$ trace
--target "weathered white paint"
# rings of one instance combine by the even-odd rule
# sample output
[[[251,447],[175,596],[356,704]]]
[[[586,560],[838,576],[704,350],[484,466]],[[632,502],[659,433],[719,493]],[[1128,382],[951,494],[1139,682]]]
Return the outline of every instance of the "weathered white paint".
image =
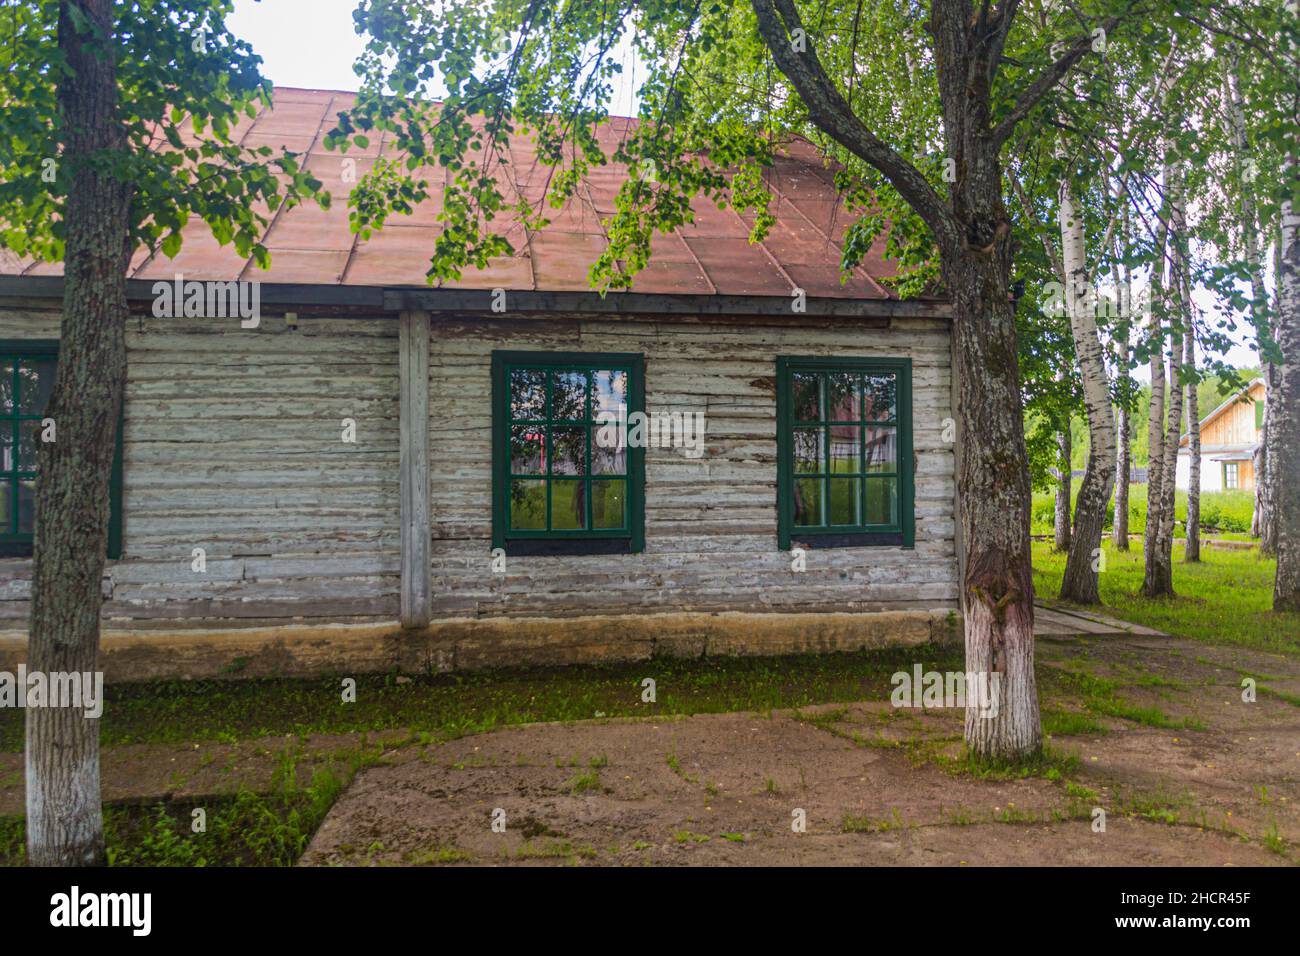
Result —
[[[434,615],[483,617],[677,611],[777,610],[781,611],[955,608],[958,594],[954,512],[954,443],[944,441],[944,420],[952,418],[949,329],[945,320],[899,320],[888,330],[852,324],[808,321],[779,327],[717,322],[633,321],[575,316],[541,322],[434,317],[430,368]],[[490,356],[494,349],[643,353],[648,411],[704,412],[707,420],[704,458],[692,461],[673,448],[646,450],[646,550],[641,555],[509,557],[504,575],[491,572],[491,457]],[[808,550],[806,572],[792,571],[790,554],[776,548],[775,360],[778,355],[909,356],[913,359],[914,443],[917,458],[915,551],[892,547]]]
[[[401,320],[299,317],[296,330],[269,316],[253,331],[229,321],[131,318],[125,438],[124,557],[109,566],[108,628],[214,627],[217,623],[395,621],[401,612],[403,558],[414,568],[421,540],[427,542],[433,621],[715,611],[802,612],[948,609],[958,603],[953,446],[943,427],[953,416],[950,338],[947,320],[903,318],[887,329],[804,317],[785,326],[691,319],[655,321],[583,316],[489,318],[433,316],[425,376],[419,370],[418,345],[403,363]],[[645,355],[648,410],[705,412],[705,457],[694,461],[671,449],[647,450],[646,552],[636,556],[510,557],[505,575],[491,573],[491,353],[494,349],[638,352]],[[776,545],[775,357],[805,355],[912,357],[916,477],[916,548],[811,549],[803,574]],[[413,530],[404,556],[400,529],[421,519],[414,499],[402,511],[402,451],[415,452],[421,435],[403,434],[402,421],[418,422],[420,390],[405,390],[411,413],[403,417],[403,375],[428,381],[428,535]],[[20,627],[26,616],[30,561],[0,559],[0,629]],[[0,311],[2,337],[55,338],[59,332],[56,312]],[[207,572],[191,572],[192,548],[206,549]],[[357,444],[340,440],[344,418],[357,422]]]
[[[300,319],[296,331],[266,316],[258,329],[243,330],[236,320],[131,318],[128,329],[128,378],[124,441],[124,556],[109,565],[110,588],[104,613],[107,625],[129,627],[152,621],[394,620],[398,614],[399,540],[398,326],[395,320]],[[26,617],[30,560],[0,560],[0,627],[21,626]],[[0,311],[0,338],[58,338],[58,313]],[[357,421],[357,443],[342,442],[342,419]],[[206,573],[191,571],[192,548],[206,551]]]

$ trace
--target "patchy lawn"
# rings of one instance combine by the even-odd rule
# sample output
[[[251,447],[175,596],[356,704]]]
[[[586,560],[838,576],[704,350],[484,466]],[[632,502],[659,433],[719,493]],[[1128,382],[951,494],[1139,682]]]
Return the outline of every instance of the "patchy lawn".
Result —
[[[118,741],[103,750],[109,845],[115,865],[185,864],[700,864],[704,863],[1003,864],[1261,864],[1295,862],[1300,825],[1296,740],[1300,738],[1300,662],[1295,656],[1171,639],[1123,635],[1039,640],[1039,680],[1048,752],[1028,766],[988,770],[964,760],[960,711],[892,709],[889,676],[921,659],[925,669],[961,669],[956,649],[925,657],[924,649],[760,660],[675,661],[420,680],[360,682],[357,708],[370,692],[381,698],[344,733],[334,711],[335,682],[307,682],[275,703],[293,681],[207,687],[214,700],[191,715],[183,743],[161,725],[178,712],[168,695],[132,687],[111,731]],[[0,754],[0,835],[0,863],[22,862],[21,754]],[[1240,681],[1249,675],[1259,683],[1256,702],[1241,701]],[[641,702],[643,676],[657,679],[657,704]],[[237,705],[264,708],[257,721],[239,722]],[[193,809],[206,811],[206,833],[192,833]],[[276,727],[277,736],[241,736],[245,728]],[[1092,830],[1098,808],[1106,812],[1106,832]],[[577,709],[571,699],[585,690],[597,695]],[[497,808],[505,812],[503,833],[490,826]],[[794,833],[795,811],[802,811],[806,832]]]
[[[106,829],[112,861],[119,864],[287,864],[295,861],[333,800],[359,768],[393,758],[405,748],[422,748],[511,725],[647,715],[663,718],[738,711],[759,711],[888,696],[890,675],[920,659],[928,669],[951,670],[963,666],[959,647],[846,654],[685,661],[669,659],[609,666],[526,669],[428,677],[357,676],[355,704],[342,702],[342,679],[161,682],[108,686],[101,730]],[[22,711],[0,709],[0,865],[23,861]],[[208,832],[194,835],[191,825],[195,808],[206,812]],[[656,680],[654,703],[644,701],[646,677]]]
[[[1105,613],[1175,635],[1216,644],[1226,644],[1300,655],[1300,612],[1274,613],[1271,608],[1276,559],[1261,559],[1256,551],[1202,548],[1202,562],[1186,564],[1181,546],[1174,549],[1173,579],[1177,596],[1173,599],[1148,599],[1140,595],[1144,567],[1141,542],[1135,539],[1129,552],[1117,552],[1107,541],[1104,546],[1105,568],[1099,579]],[[1040,599],[1056,600],[1066,561],[1065,554],[1054,553],[1049,542],[1034,542],[1033,549],[1035,589]]]
[[[1178,599],[1139,599],[1140,554],[1108,551],[1101,591],[1111,614],[1183,637],[1039,638],[1038,674],[1047,752],[1028,766],[989,770],[964,760],[960,711],[893,709],[890,676],[902,669],[964,670],[961,649],[955,646],[777,658],[681,660],[409,678],[358,676],[356,703],[342,702],[342,679],[172,682],[111,686],[101,728],[107,839],[113,865],[477,864],[1030,864],[1107,865],[1296,863],[1299,840],[1300,616],[1268,612],[1273,566],[1249,552],[1207,550],[1201,566],[1174,565]],[[0,864],[22,864],[22,712],[0,710]],[[1036,583],[1043,597],[1054,596],[1065,559],[1036,544]],[[1245,679],[1255,682],[1256,701],[1241,699]],[[643,700],[645,677],[655,680],[655,701]],[[504,810],[505,830],[490,826],[496,809]],[[1106,814],[1106,832],[1093,830],[1099,809]]]

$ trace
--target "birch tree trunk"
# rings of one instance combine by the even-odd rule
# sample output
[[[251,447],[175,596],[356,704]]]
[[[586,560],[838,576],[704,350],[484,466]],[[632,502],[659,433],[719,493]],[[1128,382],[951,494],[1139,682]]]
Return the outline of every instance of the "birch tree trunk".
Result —
[[[1260,530],[1260,553],[1264,556],[1278,555],[1279,541],[1278,510],[1283,493],[1282,485],[1298,481],[1293,471],[1289,476],[1282,465],[1280,443],[1283,439],[1283,427],[1280,423],[1281,416],[1288,413],[1285,407],[1285,399],[1279,391],[1282,383],[1281,370],[1275,366],[1268,369],[1264,431],[1261,440],[1263,444],[1263,459],[1267,482],[1265,489]],[[1273,259],[1275,282],[1275,323],[1280,326],[1282,319],[1285,234],[1285,227],[1280,222],[1277,240],[1274,244]],[[1270,333],[1276,343],[1282,349],[1280,328]],[[1290,175],[1295,176],[1295,164],[1293,160]],[[1284,361],[1287,354],[1283,348]]]
[[[1162,226],[1156,246],[1156,260],[1152,271],[1150,314],[1148,326],[1148,344],[1150,355],[1151,392],[1148,409],[1148,472],[1146,524],[1144,531],[1144,578],[1142,593],[1148,596],[1172,595],[1172,570],[1168,562],[1160,563],[1160,542],[1164,497],[1165,402],[1164,333],[1161,316],[1164,299],[1164,275],[1166,268],[1166,249],[1169,231],[1167,224]]]
[[[1266,346],[1271,340],[1266,311],[1267,294],[1264,287],[1256,205],[1250,182],[1253,178],[1246,173],[1249,160],[1244,101],[1240,86],[1240,51],[1234,43],[1227,70],[1228,104],[1239,177],[1240,217],[1243,250],[1250,276],[1252,316],[1257,338],[1257,348],[1261,358],[1267,354]],[[1274,401],[1275,371],[1273,364],[1264,359],[1261,373],[1265,383],[1265,414],[1260,441],[1252,457],[1256,482],[1251,530],[1251,536],[1261,538],[1261,553],[1272,554],[1276,552],[1276,532],[1273,519],[1272,473],[1267,452],[1268,417]]]
[[[1186,407],[1187,432],[1189,437],[1189,475],[1186,532],[1185,563],[1195,563],[1200,561],[1200,508],[1201,448],[1197,383],[1194,378],[1187,382],[1185,403]],[[1196,367],[1195,346],[1195,323],[1189,328],[1184,345],[1184,364],[1193,371]],[[1185,308],[1190,309],[1191,302],[1184,300]]]
[[[1054,503],[1054,549],[1062,554],[1069,550],[1071,539],[1072,453],[1072,434],[1068,419],[1063,429],[1057,432],[1057,468],[1058,472]]]
[[[1181,383],[1182,352],[1186,322],[1184,286],[1187,276],[1186,231],[1181,167],[1175,162],[1167,165],[1165,179],[1169,196],[1170,221],[1169,240],[1172,285],[1179,302],[1178,310],[1170,324],[1170,346],[1168,352],[1168,381],[1166,387],[1169,403],[1168,416],[1162,451],[1162,470],[1158,533],[1154,552],[1155,568],[1151,581],[1160,588],[1146,593],[1150,596],[1158,594],[1173,596],[1172,571],[1172,555],[1176,524],[1176,473],[1177,455],[1182,428],[1183,394]]]
[[[65,0],[60,7],[58,39],[69,69],[59,81],[59,104],[66,130],[60,175],[70,176],[65,211],[65,287],[59,361],[47,415],[56,421],[56,441],[40,444],[28,667],[30,672],[93,672],[96,668],[109,514],[109,483],[125,380],[126,281],[131,188],[91,158],[126,150],[126,135],[118,117],[114,59],[101,38],[113,36],[113,0]],[[26,789],[28,862],[33,865],[89,865],[103,862],[104,842],[100,795],[98,722],[72,707],[26,709]],[[77,7],[94,32],[78,33],[71,7]]]
[[[1294,139],[1283,164],[1284,199],[1281,206],[1280,268],[1277,279],[1278,299],[1275,338],[1283,356],[1271,409],[1270,429],[1274,434],[1269,450],[1270,462],[1274,476],[1273,496],[1277,539],[1277,562],[1273,606],[1275,611],[1300,610],[1300,210],[1295,207],[1294,197],[1300,189],[1300,159]],[[1292,120],[1300,120],[1300,88],[1292,99]],[[1287,0],[1287,13],[1293,21],[1300,12],[1300,1]],[[1292,66],[1300,70],[1300,57],[1293,45],[1287,52]]]
[[[1059,598],[1085,604],[1100,603],[1098,579],[1100,549],[1108,503],[1115,478],[1116,452],[1115,423],[1103,348],[1097,328],[1095,302],[1087,268],[1083,218],[1068,173],[1060,183],[1059,208],[1063,264],[1066,274],[1066,301],[1081,377],[1089,434],[1089,453],[1075,508],[1073,533]]]
[[[1129,496],[1132,461],[1131,446],[1131,417],[1127,407],[1121,405],[1118,411],[1118,447],[1112,535],[1112,545],[1118,551],[1129,552]]]
[[[1143,530],[1143,593],[1153,597],[1173,591],[1173,571],[1160,575],[1157,543],[1160,538],[1161,507],[1165,497],[1165,384],[1164,331],[1160,317],[1161,284],[1156,275],[1164,269],[1165,242],[1162,236],[1156,247],[1157,262],[1153,272],[1151,292],[1152,302],[1151,318],[1147,326],[1147,336],[1151,353],[1151,399],[1147,407],[1147,526]]]
[[[1133,427],[1130,409],[1126,401],[1118,408],[1118,445],[1112,540],[1113,547],[1118,551],[1129,552],[1129,499],[1132,462],[1131,441]],[[1112,252],[1115,262],[1112,268],[1112,280],[1116,290],[1116,299],[1121,321],[1122,334],[1115,342],[1117,375],[1122,375],[1128,381],[1128,364],[1130,357],[1130,343],[1127,323],[1133,316],[1131,278],[1128,266],[1124,264],[1122,278],[1118,261],[1119,257],[1112,241]],[[1127,250],[1128,236],[1128,208],[1124,206],[1120,230],[1120,244]],[[1127,390],[1123,397],[1127,400]]]

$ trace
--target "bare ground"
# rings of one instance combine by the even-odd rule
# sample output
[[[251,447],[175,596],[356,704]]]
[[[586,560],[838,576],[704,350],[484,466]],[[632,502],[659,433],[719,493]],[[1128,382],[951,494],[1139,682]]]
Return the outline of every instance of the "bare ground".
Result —
[[[1296,862],[1300,825],[1300,664],[1295,658],[1139,634],[1039,638],[1044,710],[1089,716],[1099,729],[1057,734],[1051,741],[1060,771],[1012,780],[971,773],[960,764],[961,714],[953,710],[897,711],[882,701],[775,712],[697,716],[672,720],[603,720],[515,727],[435,745],[401,747],[358,776],[327,817],[301,861],[305,865],[376,864],[837,865],[1283,865]],[[1242,674],[1256,675],[1273,690],[1249,704],[1240,699]],[[1090,691],[1086,678],[1108,679],[1113,693]],[[1095,809],[1105,810],[1105,832],[1094,830]],[[504,811],[505,831],[492,827],[494,811]],[[801,834],[791,827],[800,810],[807,826]]]

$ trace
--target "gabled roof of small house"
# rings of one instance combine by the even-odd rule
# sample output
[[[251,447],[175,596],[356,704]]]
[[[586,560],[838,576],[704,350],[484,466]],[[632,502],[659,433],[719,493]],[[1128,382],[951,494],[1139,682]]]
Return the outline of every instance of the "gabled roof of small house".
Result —
[[[1227,412],[1230,408],[1239,403],[1246,404],[1244,400],[1255,387],[1264,387],[1266,383],[1263,378],[1256,378],[1230,396],[1200,420],[1199,424],[1203,428]],[[1180,440],[1180,446],[1187,445],[1190,440],[1190,433],[1184,433]]]
[[[148,281],[169,280],[179,273],[192,280],[242,280],[315,286],[426,287],[425,276],[440,227],[441,183],[430,178],[430,198],[410,216],[392,215],[383,229],[364,241],[350,231],[346,198],[355,180],[345,181],[345,170],[359,179],[388,151],[381,136],[364,151],[328,152],[322,143],[338,112],[354,104],[354,93],[281,87],[275,93],[273,107],[241,122],[234,135],[245,146],[281,147],[307,154],[306,165],[336,200],[328,210],[309,204],[275,213],[263,240],[273,259],[266,272],[228,245],[222,247],[197,218],[183,229],[184,245],[175,259],[140,249],[130,264],[129,278]],[[853,220],[833,182],[834,173],[811,143],[797,140],[784,148],[767,174],[777,223],[761,243],[748,242],[752,219],[700,197],[692,204],[696,222],[654,237],[650,264],[636,276],[631,292],[704,296],[780,296],[788,299],[796,287],[810,298],[885,300],[898,298],[880,282],[896,270],[884,257],[882,237],[846,282],[841,282],[839,262],[845,230]],[[547,210],[551,223],[536,233],[509,219],[496,219],[516,254],[493,260],[487,270],[466,269],[458,282],[443,285],[449,289],[494,289],[554,293],[590,291],[588,269],[607,243],[601,220],[613,214],[616,193],[627,176],[627,167],[612,163],[593,169],[577,195],[561,210]],[[522,135],[510,139],[509,187],[535,203],[543,196],[552,169],[537,161],[534,144]],[[0,248],[0,275],[33,277],[62,275],[62,264],[23,262]],[[615,118],[598,129],[607,154],[634,120]]]

